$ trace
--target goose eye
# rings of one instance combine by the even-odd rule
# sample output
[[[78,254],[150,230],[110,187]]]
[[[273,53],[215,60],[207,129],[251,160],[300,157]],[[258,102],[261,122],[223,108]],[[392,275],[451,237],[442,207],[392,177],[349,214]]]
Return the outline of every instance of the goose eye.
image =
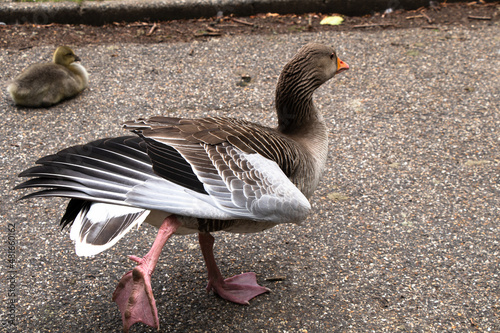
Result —
[[[331,59],[333,60],[335,57],[335,53],[332,53],[330,56]]]

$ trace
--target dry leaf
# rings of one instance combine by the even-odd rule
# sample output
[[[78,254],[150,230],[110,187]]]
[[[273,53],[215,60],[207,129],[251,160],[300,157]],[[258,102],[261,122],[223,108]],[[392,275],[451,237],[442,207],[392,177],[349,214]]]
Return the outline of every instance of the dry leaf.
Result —
[[[486,160],[469,160],[464,164],[467,166],[475,166],[482,165],[490,163],[490,161]]]
[[[331,200],[338,201],[342,201],[350,199],[348,198],[350,197],[341,193],[336,192],[332,192],[328,194],[327,193],[327,197]]]
[[[339,25],[345,20],[340,16],[328,16],[324,18],[323,18],[320,23],[322,25]]]

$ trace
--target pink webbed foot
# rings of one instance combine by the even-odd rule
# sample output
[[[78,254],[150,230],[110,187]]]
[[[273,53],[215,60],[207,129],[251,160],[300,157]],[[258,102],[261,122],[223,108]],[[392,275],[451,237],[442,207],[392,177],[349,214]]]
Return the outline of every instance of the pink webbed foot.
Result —
[[[247,272],[225,279],[209,280],[207,288],[208,293],[211,289],[221,297],[229,301],[240,304],[248,305],[251,299],[263,293],[270,291],[269,289],[259,285],[256,280],[256,274],[253,272]]]
[[[224,280],[216,264],[213,252],[213,247],[214,239],[209,233],[199,233],[199,239],[200,245],[207,267],[209,281],[207,287],[207,291],[208,293],[211,289],[221,297],[229,301],[240,304],[248,305],[251,299],[270,290],[257,284],[256,278],[256,274],[252,272],[248,272],[225,279]]]
[[[134,256],[129,256],[130,259],[139,263],[135,268],[127,273],[123,276],[113,294],[113,299],[117,304],[122,315],[123,327],[123,332],[128,332],[129,328],[135,323],[140,322],[155,328],[159,328],[159,320],[156,305],[151,286],[151,276],[157,263],[163,247],[166,242],[177,229],[181,225],[174,216],[169,216],[165,220],[159,230],[156,238],[149,252],[142,258]]]
[[[139,265],[124,275],[121,279],[113,294],[113,299],[117,304],[122,315],[123,326],[126,333],[134,323],[141,322],[155,328],[159,328],[159,322],[156,305],[151,286],[151,274],[145,266],[140,266],[143,264],[142,259],[134,256],[129,256],[129,259],[136,261]]]

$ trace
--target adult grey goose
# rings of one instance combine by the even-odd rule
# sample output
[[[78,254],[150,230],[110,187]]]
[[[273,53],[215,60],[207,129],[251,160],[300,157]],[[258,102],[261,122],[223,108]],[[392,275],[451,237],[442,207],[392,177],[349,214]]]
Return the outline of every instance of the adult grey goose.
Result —
[[[72,97],[76,95],[88,87],[88,73],[82,65],[75,63],[81,59],[74,53],[72,49],[66,46],[60,46],[55,51],[53,55],[53,61],[49,63],[42,63],[29,66],[10,83],[7,89],[16,105],[31,107],[47,107],[58,103],[62,100]]]
[[[70,237],[75,241],[76,253],[82,256],[94,255],[112,246],[132,228],[146,222],[158,228],[159,232],[149,252],[142,258],[130,256],[139,265],[123,276],[113,295],[113,299],[120,307],[125,332],[137,321],[159,328],[159,321],[150,281],[163,246],[172,234],[198,233],[200,245],[208,271],[208,291],[212,290],[225,299],[245,305],[250,299],[269,290],[257,284],[255,273],[249,272],[226,279],[221,276],[213,255],[213,238],[209,232],[222,231],[241,233],[262,231],[282,223],[298,223],[305,219],[311,207],[308,201],[318,183],[327,158],[327,125],[313,104],[312,94],[317,88],[337,74],[348,69],[348,65],[338,58],[333,48],[319,44],[306,44],[282,70],[276,89],[277,128],[270,128],[246,121],[225,117],[212,117],[193,119],[157,117],[126,122],[123,126],[138,135],[103,139],[66,149],[38,160],[37,165],[21,173],[20,177],[36,177],[19,184],[16,189],[36,187],[45,188],[22,198],[54,196],[71,198],[61,222],[61,226],[71,226]]]

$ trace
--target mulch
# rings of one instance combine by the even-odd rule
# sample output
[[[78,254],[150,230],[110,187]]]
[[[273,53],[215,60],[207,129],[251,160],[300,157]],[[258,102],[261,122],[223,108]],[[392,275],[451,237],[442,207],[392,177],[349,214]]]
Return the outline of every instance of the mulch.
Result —
[[[424,7],[410,11],[398,10],[382,13],[377,12],[360,17],[343,16],[344,22],[338,26],[320,25],[320,21],[327,15],[318,13],[299,15],[282,15],[269,13],[248,17],[238,17],[228,16],[197,19],[154,22],[116,22],[102,26],[54,24],[42,25],[33,24],[11,25],[0,25],[0,47],[5,48],[22,49],[45,45],[67,45],[76,46],[94,44],[119,43],[156,43],[183,42],[243,34],[295,34],[307,32],[388,29],[402,29],[419,27],[423,29],[439,29],[444,26],[455,25],[469,26],[498,24],[500,13],[500,2],[485,3],[479,0],[468,3],[458,3],[448,4],[444,2],[432,7]]]

